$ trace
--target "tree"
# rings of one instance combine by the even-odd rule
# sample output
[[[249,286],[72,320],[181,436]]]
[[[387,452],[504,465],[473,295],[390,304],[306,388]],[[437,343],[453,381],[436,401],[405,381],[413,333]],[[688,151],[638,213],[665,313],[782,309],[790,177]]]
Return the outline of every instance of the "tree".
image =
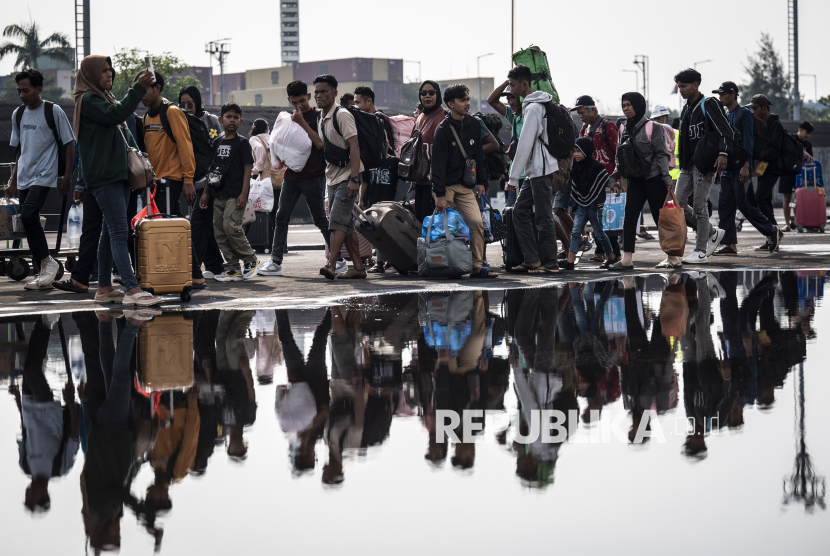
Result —
[[[201,83],[196,77],[182,74],[188,71],[189,66],[171,53],[164,53],[160,55],[151,55],[153,62],[154,69],[165,78],[165,83],[163,96],[174,103],[178,101],[178,93],[182,88],[193,85],[202,91]],[[116,99],[120,100],[125,96],[132,85],[135,78],[140,72],[146,68],[144,59],[145,51],[134,48],[132,49],[123,49],[113,56],[113,63],[116,73],[112,93]]]
[[[743,98],[747,100],[756,94],[763,94],[767,96],[773,105],[773,111],[782,115],[788,115],[790,106],[790,82],[788,74],[784,70],[783,61],[774,46],[771,36],[767,33],[762,32],[758,45],[758,49],[755,53],[748,56],[747,63],[744,68],[749,78],[749,83],[740,87]]]
[[[67,99],[63,99],[64,89],[55,85],[56,81],[55,77],[49,77],[44,79],[44,86],[41,95],[41,99],[53,102],[58,102]],[[17,92],[17,86],[14,80],[16,73],[11,73],[0,91],[0,100],[20,102]]]
[[[32,67],[37,69],[39,59],[46,58],[61,62],[65,62],[71,65],[74,63],[74,50],[69,42],[66,34],[55,32],[42,41],[39,36],[40,30],[39,25],[35,22],[28,23],[12,24],[5,27],[3,37],[20,39],[23,44],[18,44],[8,41],[0,45],[0,60],[9,55],[17,55],[14,68]]]

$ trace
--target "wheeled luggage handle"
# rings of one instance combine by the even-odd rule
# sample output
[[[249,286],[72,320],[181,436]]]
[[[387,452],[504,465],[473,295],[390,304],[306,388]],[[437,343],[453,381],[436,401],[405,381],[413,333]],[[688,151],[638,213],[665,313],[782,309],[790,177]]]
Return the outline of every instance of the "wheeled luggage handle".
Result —
[[[374,219],[370,219],[362,209],[355,203],[353,211],[357,211],[358,215],[355,218],[362,229],[367,230],[374,230]]]

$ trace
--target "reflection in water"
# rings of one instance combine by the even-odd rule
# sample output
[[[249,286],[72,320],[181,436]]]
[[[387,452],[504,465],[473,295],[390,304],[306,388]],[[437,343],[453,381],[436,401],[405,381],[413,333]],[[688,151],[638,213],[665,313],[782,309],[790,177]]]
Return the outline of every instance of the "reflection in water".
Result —
[[[7,383],[20,415],[19,465],[30,480],[24,496],[25,507],[32,512],[50,511],[49,480],[70,474],[80,446],[83,456],[80,486],[83,530],[91,549],[119,549],[125,505],[160,551],[166,514],[172,511],[178,483],[206,474],[217,449],[239,465],[249,456],[246,432],[257,420],[258,397],[274,394],[276,423],[287,441],[287,464],[295,477],[319,474],[323,485],[342,485],[355,461],[377,454],[395,430],[395,419],[421,423],[423,443],[407,451],[434,469],[452,468],[466,476],[476,469],[481,439],[495,442],[511,457],[514,481],[542,491],[554,485],[558,459],[567,456],[575,435],[590,434],[624,408],[623,442],[649,447],[660,435],[651,435],[672,412],[687,420],[680,459],[703,460],[718,431],[744,428],[747,407],[770,413],[791,368],[799,368],[796,392],[796,462],[792,477],[785,481],[785,500],[823,509],[825,485],[806,450],[803,368],[817,305],[823,295],[824,272],[725,273],[638,277],[527,290],[412,293],[357,299],[321,311],[271,310],[158,314],[153,311],[106,311],[28,317],[1,321],[0,380]],[[513,418],[507,427],[496,427],[479,412],[471,420],[479,429],[466,438],[461,423],[453,430],[459,441],[439,426],[437,413],[482,410]],[[566,434],[552,442],[531,434],[538,409],[563,411]],[[221,481],[244,471],[238,465],[222,471]],[[84,358],[70,357],[68,347],[79,344]]]

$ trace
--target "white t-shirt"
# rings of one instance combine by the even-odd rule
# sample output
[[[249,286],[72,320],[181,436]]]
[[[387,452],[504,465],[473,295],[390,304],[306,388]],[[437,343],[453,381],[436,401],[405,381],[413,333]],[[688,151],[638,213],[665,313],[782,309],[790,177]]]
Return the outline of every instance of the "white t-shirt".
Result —
[[[22,108],[17,108],[12,115],[12,134],[9,146],[15,148],[21,144],[21,153],[17,170],[18,189],[26,189],[33,185],[51,187],[57,187],[58,169],[58,147],[53,132],[49,127],[44,114],[46,105],[44,101],[35,111],[25,107],[19,130],[16,124],[17,112]],[[63,147],[74,139],[72,127],[62,109],[57,105],[53,105],[54,121]],[[73,161],[67,161],[68,166]]]
[[[40,402],[36,401],[33,396],[24,395],[22,399],[22,409],[23,423],[26,428],[26,437],[25,444],[19,440],[19,453],[21,460],[25,458],[32,476],[52,477],[53,463],[60,451],[63,434],[63,412],[60,401]],[[79,440],[70,438],[61,456],[61,462],[59,472],[60,476],[67,474],[73,465],[79,445]]]

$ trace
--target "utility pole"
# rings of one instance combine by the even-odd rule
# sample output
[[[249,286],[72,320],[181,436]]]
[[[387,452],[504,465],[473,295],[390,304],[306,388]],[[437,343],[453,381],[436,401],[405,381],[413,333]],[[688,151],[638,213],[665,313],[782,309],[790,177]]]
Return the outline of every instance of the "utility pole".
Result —
[[[75,38],[75,67],[76,71],[80,69],[80,64],[84,57],[89,56],[91,52],[90,43],[90,0],[75,0],[75,13],[76,17]]]
[[[481,55],[477,57],[477,90],[478,100],[477,98],[478,106],[478,112],[481,112],[482,107],[481,100],[481,87],[480,64],[480,60],[481,58],[493,55],[493,53],[486,53],[488,54]]]
[[[792,118],[795,120],[801,120],[801,101],[799,89],[799,66],[798,43],[798,4],[797,0],[788,0],[788,40],[789,62],[789,68],[792,90]]]
[[[639,67],[643,73],[643,95],[646,101],[647,109],[649,105],[649,57],[646,55],[635,55],[635,59],[633,63]]]
[[[515,51],[514,36],[514,28],[515,6],[515,0],[511,0],[511,50],[510,54],[512,63],[512,56]]]
[[[226,100],[225,73],[225,58],[230,52],[230,43],[229,45],[230,38],[229,38],[212,41],[206,45],[206,52],[217,58],[220,68],[220,104],[224,104]]]

